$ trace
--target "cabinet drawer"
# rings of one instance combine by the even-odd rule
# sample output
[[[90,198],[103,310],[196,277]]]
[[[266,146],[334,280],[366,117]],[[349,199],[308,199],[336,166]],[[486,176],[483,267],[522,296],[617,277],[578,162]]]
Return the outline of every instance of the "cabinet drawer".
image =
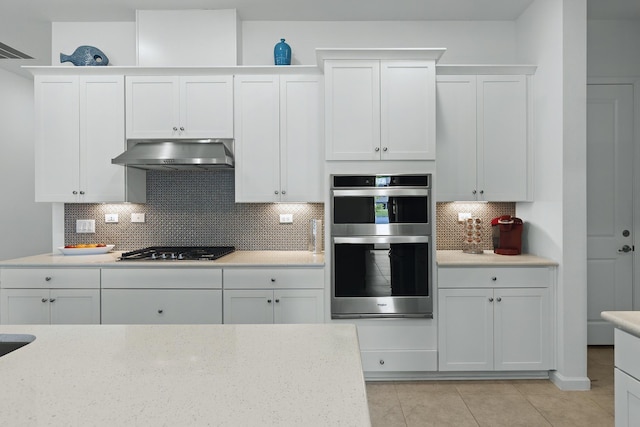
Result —
[[[143,289],[147,288],[162,289],[218,289],[222,287],[222,270],[205,268],[197,269],[181,268],[136,268],[102,269],[102,289]]]
[[[35,289],[66,288],[70,289],[89,288],[100,288],[100,269],[66,268],[43,268],[15,269],[5,268],[0,271],[0,282],[2,288],[31,288]]]
[[[616,328],[614,334],[615,338],[615,349],[614,354],[615,362],[615,366],[623,371],[639,380],[640,380],[640,360],[637,355],[640,355],[640,338],[632,335],[620,329]]]
[[[159,289],[102,289],[102,324],[222,324],[222,290],[205,290],[201,289],[193,290]]]
[[[400,351],[361,351],[363,371],[387,371],[392,372],[405,371],[409,372],[422,371],[437,371],[437,350],[404,350]]]
[[[256,289],[298,288],[324,288],[324,269],[320,268],[256,268],[252,269],[224,269],[224,289],[246,289],[251,288]]]
[[[456,288],[491,287],[495,288],[504,287],[548,287],[551,283],[551,269],[548,267],[459,267],[455,268],[438,268],[438,288]]]

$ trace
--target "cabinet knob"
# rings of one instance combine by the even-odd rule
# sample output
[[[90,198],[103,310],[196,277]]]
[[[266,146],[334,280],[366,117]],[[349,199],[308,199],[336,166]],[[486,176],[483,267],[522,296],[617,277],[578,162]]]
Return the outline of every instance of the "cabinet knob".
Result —
[[[484,194],[484,190],[480,190],[480,193],[481,195]]]
[[[489,299],[489,302],[493,302],[494,300],[494,298],[493,297],[489,297],[488,301]]]
[[[159,309],[157,310],[158,314],[163,314],[164,309],[163,311],[163,309]]]
[[[282,189],[281,194],[285,195],[283,194],[286,194],[286,192],[287,191],[283,190]]]
[[[78,192],[74,190],[73,192],[72,190],[72,194],[77,195],[78,193]]]
[[[476,195],[477,193],[478,192],[474,189],[472,192],[473,195]]]
[[[180,127],[180,131],[184,131],[186,129],[184,127]]]
[[[375,147],[375,152],[379,152],[380,150],[380,148],[379,147]]]
[[[272,300],[270,299],[267,300],[268,303],[272,303]]]
[[[279,194],[279,192],[280,191],[276,190],[275,189],[274,194],[278,195],[276,194]]]
[[[42,302],[44,303],[48,301],[48,299],[46,298],[42,298],[41,301]]]
[[[48,276],[46,276],[45,279],[45,281],[51,281],[52,279],[52,277]]]
[[[278,303],[281,301],[279,299],[275,299],[275,302]]]
[[[50,298],[49,301],[50,302],[52,303],[55,302],[56,299],[54,298]]]
[[[497,297],[496,300],[497,302],[501,302],[502,298],[501,300],[501,297]]]
[[[270,281],[272,282],[276,282],[276,279],[275,278],[271,278]]]
[[[380,359],[379,362],[380,365],[384,365],[385,363],[386,362],[382,359]]]
[[[490,279],[495,282],[496,280],[497,282],[497,277],[495,276],[494,276]]]
[[[80,191],[79,194],[83,195],[86,193],[84,191]]]
[[[383,151],[385,152],[389,150],[388,149],[387,147],[383,147]]]
[[[172,129],[174,130],[172,131],[177,131],[178,129],[178,128],[174,126]]]

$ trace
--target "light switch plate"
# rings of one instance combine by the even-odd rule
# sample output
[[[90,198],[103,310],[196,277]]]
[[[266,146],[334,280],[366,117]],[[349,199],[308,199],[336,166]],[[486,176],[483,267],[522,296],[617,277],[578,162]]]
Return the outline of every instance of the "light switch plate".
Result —
[[[458,222],[462,222],[466,220],[467,219],[471,218],[471,213],[463,212],[459,212],[458,215]]]
[[[87,219],[83,220],[76,220],[76,233],[95,233],[95,220],[91,219],[87,220]]]
[[[145,213],[132,213],[131,216],[131,222],[134,223],[144,223],[145,221]]]
[[[291,214],[280,214],[280,223],[292,223],[293,221],[293,215]]]
[[[105,214],[105,222],[108,223],[117,223],[119,222],[118,218],[118,214],[113,214],[113,213],[111,214]]]

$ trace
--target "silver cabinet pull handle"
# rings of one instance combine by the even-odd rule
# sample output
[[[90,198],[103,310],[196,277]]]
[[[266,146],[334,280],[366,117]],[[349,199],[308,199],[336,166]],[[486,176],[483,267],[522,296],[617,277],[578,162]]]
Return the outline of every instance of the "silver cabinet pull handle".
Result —
[[[270,299],[267,300],[268,303],[272,303],[272,300]]]
[[[274,194],[278,195],[276,194],[279,194],[279,192],[280,191],[276,190],[275,189]]]
[[[497,282],[497,277],[495,276],[494,276],[490,279],[495,282],[496,280]]]
[[[278,303],[281,301],[279,299],[275,299],[275,302]]]
[[[56,299],[54,298],[50,298],[49,301],[49,302],[53,303],[51,302],[55,302]]]
[[[72,190],[72,194],[77,195],[78,193],[78,192],[74,190],[73,192]]]
[[[275,278],[271,278],[270,281],[272,282],[276,282],[276,279]]]
[[[473,195],[476,195],[477,193],[478,192],[474,189],[472,192]]]
[[[480,190],[480,193],[481,195],[484,194],[484,190]]]
[[[380,365],[384,365],[385,363],[386,362],[382,359],[380,359],[379,363]]]
[[[42,302],[44,303],[48,301],[48,299],[46,298],[42,298],[41,301]]]
[[[180,127],[180,131],[184,131],[186,129],[184,127]]]
[[[380,148],[379,147],[375,147],[375,152],[379,152],[380,150]]]
[[[489,302],[493,302],[494,300],[493,296],[492,298],[491,296],[489,299]]]
[[[497,302],[501,302],[502,301],[501,297],[497,297],[496,301],[497,299]]]
[[[45,276],[45,281],[51,281],[52,279],[52,277],[48,276],[46,278]]]
[[[171,129],[173,129],[173,131],[177,131],[179,129],[175,126]]]
[[[285,195],[283,194],[286,194],[286,192],[287,191],[283,190],[282,189],[281,194]]]
[[[86,193],[84,191],[80,191],[79,194],[83,195]]]
[[[388,149],[389,148],[385,147],[383,149],[384,152],[388,151]]]
[[[159,309],[157,310],[158,314],[163,314],[164,309],[163,311],[163,309]]]

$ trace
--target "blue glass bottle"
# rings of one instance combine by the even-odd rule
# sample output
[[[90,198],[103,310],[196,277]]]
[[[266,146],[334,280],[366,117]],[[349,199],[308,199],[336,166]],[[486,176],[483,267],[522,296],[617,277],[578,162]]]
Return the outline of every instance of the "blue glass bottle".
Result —
[[[274,50],[274,57],[275,65],[291,65],[291,49],[289,45],[285,43],[285,39],[281,39],[281,41],[275,45]]]

